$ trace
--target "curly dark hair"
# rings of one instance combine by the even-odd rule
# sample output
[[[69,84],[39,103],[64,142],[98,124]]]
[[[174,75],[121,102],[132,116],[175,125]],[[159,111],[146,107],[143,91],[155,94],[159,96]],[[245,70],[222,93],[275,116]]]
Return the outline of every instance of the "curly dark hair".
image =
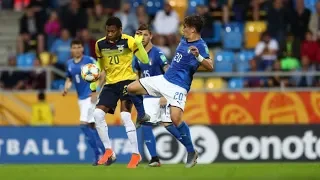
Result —
[[[113,25],[117,27],[118,28],[122,28],[122,24],[121,20],[117,17],[111,16],[113,17],[109,17],[108,20],[107,20],[105,25],[108,26],[113,26]]]
[[[198,15],[193,15],[185,17],[184,22],[184,24],[188,26],[189,27],[194,27],[198,33],[200,33],[204,25],[205,21],[203,17]]]

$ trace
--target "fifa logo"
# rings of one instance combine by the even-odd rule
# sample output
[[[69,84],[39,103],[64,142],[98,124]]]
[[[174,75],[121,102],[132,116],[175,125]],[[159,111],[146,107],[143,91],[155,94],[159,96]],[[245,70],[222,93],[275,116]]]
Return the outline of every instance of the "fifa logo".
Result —
[[[122,53],[124,49],[124,45],[117,45],[118,49],[119,52]]]

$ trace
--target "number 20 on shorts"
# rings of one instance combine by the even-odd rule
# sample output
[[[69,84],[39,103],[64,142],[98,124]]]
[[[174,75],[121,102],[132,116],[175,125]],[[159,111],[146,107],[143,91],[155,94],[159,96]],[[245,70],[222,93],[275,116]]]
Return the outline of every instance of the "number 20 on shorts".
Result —
[[[176,92],[174,96],[174,100],[182,101],[183,99],[183,95],[184,97],[183,93],[177,92]]]

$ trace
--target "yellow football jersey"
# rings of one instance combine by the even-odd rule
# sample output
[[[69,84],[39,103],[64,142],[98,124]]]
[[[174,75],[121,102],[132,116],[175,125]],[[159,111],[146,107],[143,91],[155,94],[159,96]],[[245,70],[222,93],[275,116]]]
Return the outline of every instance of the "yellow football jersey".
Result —
[[[95,49],[96,54],[102,70],[106,71],[106,84],[114,84],[121,81],[130,80],[136,80],[136,75],[133,70],[132,66],[133,54],[137,51],[137,47],[135,44],[134,38],[126,34],[122,34],[121,38],[117,42],[113,43],[108,42],[105,37],[100,39],[96,42]]]

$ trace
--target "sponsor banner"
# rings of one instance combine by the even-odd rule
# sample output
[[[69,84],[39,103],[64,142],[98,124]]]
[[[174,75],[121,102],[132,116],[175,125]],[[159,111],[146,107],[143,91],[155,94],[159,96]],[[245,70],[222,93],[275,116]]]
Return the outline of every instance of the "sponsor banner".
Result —
[[[255,92],[249,93],[244,92],[240,93],[189,93],[184,113],[184,120],[189,124],[225,125],[244,124],[248,125],[253,124],[316,124],[320,123],[320,93],[316,92]],[[3,104],[5,104],[0,111],[0,125],[12,124],[23,125],[29,124],[31,117],[31,108],[33,104],[37,102],[37,93],[10,93],[0,95]],[[75,93],[69,93],[66,97],[62,97],[60,93],[47,93],[47,101],[55,109],[54,120],[54,125],[75,125],[79,124],[80,118],[77,97]],[[119,105],[114,115],[107,114],[106,119],[110,125],[121,125]],[[136,118],[136,111],[133,110],[132,120]]]
[[[215,124],[213,125],[221,124],[225,125],[242,124],[250,125],[251,124],[316,124],[320,123],[320,92],[254,92],[250,93],[244,92],[238,93],[193,93],[188,95],[188,99],[185,110],[184,119],[190,124]]]
[[[93,163],[93,152],[89,145],[86,142],[85,136],[81,131],[79,127],[0,127],[0,163]],[[128,163],[131,157],[131,146],[126,134],[124,126],[111,126],[109,129],[109,133],[111,140],[113,149],[117,155],[117,162],[122,163]],[[138,133],[138,137],[140,137],[140,133]]]
[[[196,125],[190,127],[193,143],[199,154],[198,164],[207,164],[217,162],[272,162],[277,161],[281,162],[308,161],[320,161],[320,133],[319,131],[320,125],[296,125],[262,126],[210,126]],[[179,143],[162,127],[156,127],[154,130],[157,142],[157,151],[162,163],[174,164],[186,161],[186,152],[184,147]],[[144,145],[144,151],[147,158],[150,159],[147,149]]]

